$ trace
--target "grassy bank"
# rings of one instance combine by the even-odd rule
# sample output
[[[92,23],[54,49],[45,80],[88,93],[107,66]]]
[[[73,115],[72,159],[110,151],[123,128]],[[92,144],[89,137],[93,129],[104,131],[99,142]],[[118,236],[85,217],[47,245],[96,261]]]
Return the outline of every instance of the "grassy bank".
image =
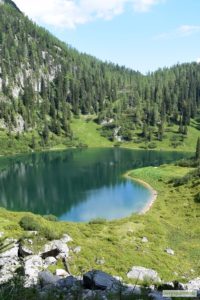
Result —
[[[123,142],[119,143],[115,141],[113,142],[101,135],[102,126],[97,124],[94,120],[95,116],[79,116],[81,117],[72,119],[71,126],[73,134],[73,138],[71,139],[63,134],[57,135],[49,132],[48,141],[45,145],[42,140],[41,133],[39,135],[38,131],[25,132],[21,134],[15,133],[10,133],[3,129],[0,130],[0,155],[11,155],[21,153],[29,153],[35,151],[61,150],[73,147],[107,147],[118,146],[131,149],[150,149],[148,145],[153,144],[155,150],[175,151],[194,152],[197,139],[199,135],[199,125],[196,121],[192,120],[190,126],[188,126],[188,134],[184,138],[182,142],[178,143],[175,148],[172,143],[173,138],[179,138],[178,130],[178,126],[175,125],[167,128],[162,141],[157,140],[156,136],[153,136],[152,142],[145,142],[140,138],[141,130],[135,130],[133,133],[133,140],[128,142]],[[140,139],[140,142],[136,141]]]
[[[124,148],[137,149],[148,149],[148,145],[151,143],[147,143],[141,140],[140,142],[135,142],[138,140],[141,130],[135,130],[133,133],[133,141],[118,143],[109,141],[109,140],[101,135],[101,130],[102,126],[94,122],[94,117],[89,117],[82,117],[73,120],[71,125],[75,137],[79,139],[81,142],[86,144],[90,147],[108,147],[113,146],[117,144]],[[179,129],[178,125],[167,127],[162,141],[158,141],[153,135],[152,142],[157,146],[153,149],[158,150],[173,151],[177,151],[194,152],[195,147],[199,133],[199,125],[196,121],[192,120],[190,126],[188,126],[188,133],[185,137],[183,141],[175,147],[173,144],[173,138],[178,138],[179,134],[178,133],[178,129]]]
[[[81,274],[86,271],[96,267],[114,275],[122,276],[127,281],[126,274],[132,266],[142,266],[155,269],[164,280],[173,280],[177,279],[183,281],[199,276],[200,262],[200,254],[199,250],[200,244],[200,229],[199,225],[200,211],[200,204],[196,203],[194,199],[199,189],[199,180],[192,180],[180,187],[175,187],[168,181],[173,177],[180,177],[187,173],[190,169],[170,165],[157,168],[151,167],[136,170],[129,173],[130,177],[141,179],[145,181],[153,187],[158,193],[157,199],[150,211],[144,215],[133,215],[124,219],[111,222],[107,222],[100,220],[90,223],[85,224],[61,222],[56,223],[48,221],[40,216],[33,216],[42,227],[41,234],[35,238],[35,247],[40,248],[45,243],[49,233],[53,233],[53,237],[57,237],[63,233],[67,233],[73,237],[73,242],[71,242],[71,247],[81,246],[82,250],[79,254],[71,254],[70,267],[73,274]],[[13,213],[0,208],[0,231],[5,232],[7,236],[18,237],[26,237],[28,233],[23,231],[19,224],[20,219],[27,213]],[[169,247],[175,251],[175,255],[171,256],[164,251]],[[99,259],[104,259],[105,263],[101,266],[95,262]],[[149,243],[142,243],[142,237],[148,237]],[[28,216],[32,216],[29,212]]]

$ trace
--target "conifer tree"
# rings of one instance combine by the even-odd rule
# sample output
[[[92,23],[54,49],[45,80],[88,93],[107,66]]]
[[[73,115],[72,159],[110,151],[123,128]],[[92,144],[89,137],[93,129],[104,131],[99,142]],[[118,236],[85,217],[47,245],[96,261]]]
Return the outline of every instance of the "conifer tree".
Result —
[[[196,157],[195,155],[196,159],[196,160],[200,160],[200,136],[197,140],[196,151]]]

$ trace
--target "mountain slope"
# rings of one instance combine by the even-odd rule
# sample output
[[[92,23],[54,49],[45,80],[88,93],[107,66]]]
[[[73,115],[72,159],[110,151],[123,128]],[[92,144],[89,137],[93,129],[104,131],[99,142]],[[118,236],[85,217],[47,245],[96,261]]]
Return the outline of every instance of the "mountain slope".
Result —
[[[0,127],[12,134],[17,132],[20,134],[24,132],[37,132],[41,138],[42,145],[48,145],[50,133],[59,136],[65,136],[69,139],[73,139],[73,133],[70,126],[72,116],[89,115],[96,116],[98,123],[102,125],[99,131],[102,135],[112,141],[118,140],[151,143],[153,139],[161,142],[164,138],[169,126],[178,126],[177,134],[172,143],[178,145],[187,135],[191,119],[198,119],[200,107],[200,65],[195,63],[179,65],[144,76],[137,72],[109,63],[105,63],[91,56],[80,53],[57,39],[44,29],[36,25],[23,15],[13,2],[9,0],[4,0],[0,6],[0,59],[1,63],[0,74]]]

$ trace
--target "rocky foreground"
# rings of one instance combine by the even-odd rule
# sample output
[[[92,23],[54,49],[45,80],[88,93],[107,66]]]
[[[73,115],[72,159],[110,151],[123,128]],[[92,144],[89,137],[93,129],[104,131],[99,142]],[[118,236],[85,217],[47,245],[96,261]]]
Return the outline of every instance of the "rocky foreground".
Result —
[[[23,284],[25,288],[36,288],[41,297],[45,296],[49,293],[62,294],[64,299],[69,300],[80,294],[82,299],[93,299],[95,298],[107,300],[110,294],[115,295],[133,296],[139,299],[142,295],[146,295],[147,298],[156,300],[167,299],[162,297],[162,290],[166,289],[175,290],[197,290],[200,297],[200,278],[195,279],[186,284],[175,282],[163,283],[156,271],[142,267],[134,266],[127,274],[127,280],[132,279],[141,282],[147,280],[153,285],[145,288],[138,285],[125,284],[121,278],[112,276],[104,272],[97,270],[92,270],[79,277],[73,276],[70,272],[68,265],[68,261],[71,249],[68,244],[72,239],[66,233],[61,239],[48,242],[41,251],[35,253],[31,250],[31,246],[33,242],[31,238],[26,241],[30,244],[30,249],[26,246],[20,241],[13,239],[5,239],[1,246],[0,261],[0,288],[19,275],[23,280]],[[64,269],[55,269],[54,275],[48,269],[52,266],[56,266],[58,259],[63,262]],[[77,253],[81,252],[81,247],[76,247],[73,251]],[[32,232],[33,236],[38,232]]]

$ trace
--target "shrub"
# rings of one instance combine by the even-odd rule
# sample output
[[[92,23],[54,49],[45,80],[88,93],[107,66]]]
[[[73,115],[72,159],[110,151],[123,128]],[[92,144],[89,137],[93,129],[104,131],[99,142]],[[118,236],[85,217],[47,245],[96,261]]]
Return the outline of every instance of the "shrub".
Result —
[[[115,142],[114,145],[114,147],[119,147],[123,144],[122,143],[118,141],[119,142]]]
[[[46,239],[51,240],[55,240],[60,238],[61,236],[61,234],[60,234],[56,231],[49,227],[44,227],[41,229],[41,233]]]
[[[148,144],[148,148],[150,149],[154,149],[157,148],[157,144],[154,142],[152,142]]]
[[[195,197],[195,201],[196,203],[200,203],[200,192],[196,194]]]
[[[53,222],[57,222],[58,220],[56,216],[49,214],[51,215],[44,215],[43,218],[49,221]]]
[[[89,224],[103,224],[107,222],[106,219],[100,218],[95,218],[97,219],[93,219],[89,221]]]
[[[24,216],[24,218],[23,216],[19,223],[21,227],[25,230],[30,231],[39,231],[40,229],[40,224],[32,217],[28,216]]]

